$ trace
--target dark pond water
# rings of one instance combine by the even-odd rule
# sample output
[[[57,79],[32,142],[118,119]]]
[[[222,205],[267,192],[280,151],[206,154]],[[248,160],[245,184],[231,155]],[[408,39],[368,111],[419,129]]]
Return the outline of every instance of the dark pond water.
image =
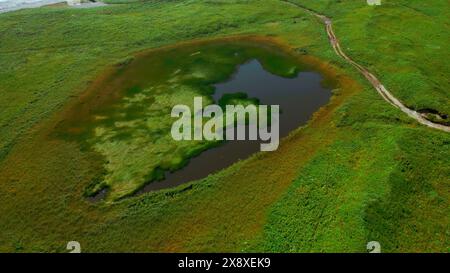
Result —
[[[243,92],[247,94],[249,98],[259,98],[260,104],[269,105],[280,105],[280,138],[287,136],[293,130],[307,123],[315,111],[328,102],[331,96],[331,89],[322,85],[322,76],[315,72],[301,72],[292,78],[286,78],[275,75],[265,70],[259,62],[254,59],[244,64],[240,65],[231,80],[214,85],[216,90],[213,96],[216,102],[225,94],[230,93]],[[228,141],[218,147],[206,151],[191,160],[186,167],[173,173],[166,173],[166,178],[161,181],[153,182],[147,185],[140,193],[169,188],[191,181],[203,178],[231,165],[239,160],[245,159],[260,150],[260,141]]]

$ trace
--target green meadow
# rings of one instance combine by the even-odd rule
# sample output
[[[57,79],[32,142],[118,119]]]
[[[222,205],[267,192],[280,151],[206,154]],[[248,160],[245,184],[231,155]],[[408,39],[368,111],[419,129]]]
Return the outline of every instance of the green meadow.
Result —
[[[321,0],[313,1],[289,0],[289,1],[333,18],[336,33],[348,54],[375,73],[387,88],[408,107],[417,110],[434,110],[445,117],[440,123],[450,124],[449,118],[450,108],[448,93],[450,86],[447,76],[450,70],[448,63],[443,61],[450,58],[450,54],[446,47],[450,40],[449,27],[449,21],[450,11],[445,1],[429,1],[425,2],[420,0],[404,1],[398,0],[382,1],[382,7],[371,7],[358,0],[344,1]]]
[[[67,241],[80,241],[83,252],[143,251],[147,252],[238,252],[253,251],[276,252],[365,252],[367,241],[379,241],[383,252],[447,252],[449,248],[449,219],[450,135],[420,125],[384,101],[361,75],[337,56],[331,48],[322,23],[302,9],[283,1],[269,0],[232,1],[208,0],[140,1],[110,0],[111,5],[89,9],[74,9],[59,5],[0,14],[0,230],[0,252],[66,252]],[[133,196],[129,196],[148,181],[159,178],[162,170],[173,170],[186,164],[187,159],[212,145],[206,142],[172,148],[172,140],[160,135],[172,124],[166,117],[173,102],[192,103],[192,96],[199,94],[211,103],[211,84],[229,78],[237,65],[251,58],[259,58],[267,70],[285,77],[292,75],[292,65],[277,58],[264,59],[257,49],[266,47],[288,53],[300,71],[318,70],[335,87],[331,101],[317,112],[307,125],[294,131],[284,139],[276,152],[256,154],[204,179],[169,189]],[[333,18],[335,31],[348,55],[374,72],[391,92],[412,109],[438,112],[446,124],[450,113],[448,73],[449,3],[445,1],[391,0],[378,7],[368,7],[366,1],[290,0]],[[245,40],[251,50],[234,60],[227,58],[229,48],[210,47],[206,58],[191,62],[189,44],[218,40]],[[107,200],[92,202],[85,198],[104,187],[111,188]],[[139,71],[144,67],[154,74],[151,84]],[[248,98],[236,95],[224,99],[248,102]],[[129,82],[116,80],[128,75]],[[156,144],[151,141],[156,137],[161,141]],[[186,69],[177,73],[178,65]]]

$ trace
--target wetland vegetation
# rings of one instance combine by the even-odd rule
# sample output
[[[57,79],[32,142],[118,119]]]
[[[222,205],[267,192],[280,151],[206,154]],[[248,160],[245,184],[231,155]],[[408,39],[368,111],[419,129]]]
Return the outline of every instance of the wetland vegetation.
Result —
[[[233,251],[306,252],[364,252],[368,241],[379,241],[384,252],[448,252],[450,152],[450,135],[422,126],[384,101],[363,77],[333,52],[321,22],[303,10],[283,1],[269,0],[234,1],[206,0],[142,1],[113,0],[122,3],[93,9],[72,9],[60,6],[0,13],[0,252],[64,252],[68,241],[80,241],[84,252],[139,251],[164,252]],[[294,130],[284,139],[276,152],[253,155],[207,177],[175,187],[122,198],[142,187],[143,183],[186,164],[186,159],[210,147],[207,143],[177,147],[177,153],[168,152],[170,142],[163,134],[170,122],[162,114],[175,102],[189,103],[193,95],[202,95],[205,101],[215,101],[213,89],[230,78],[239,66],[256,58],[267,72],[289,79],[298,72],[317,71],[335,87],[330,101],[316,112],[307,124]],[[448,3],[444,1],[417,1],[397,0],[378,7],[368,7],[365,1],[291,0],[333,18],[336,33],[347,53],[373,71],[392,93],[413,109],[439,114],[440,122],[445,123],[450,112],[448,96]],[[251,44],[238,50],[244,54],[234,56],[236,48],[215,49],[212,40],[234,42],[243,38]],[[258,55],[258,50],[267,46],[290,56],[288,63]],[[104,202],[90,202],[83,195],[104,188],[105,182],[112,189]],[[212,49],[202,49],[200,54],[189,48],[193,42]],[[161,145],[147,145],[151,136],[157,136]],[[160,82],[148,84],[147,72]],[[154,67],[145,63],[145,58],[153,58]],[[136,180],[123,179],[129,176],[140,177]]]
[[[299,70],[307,67],[285,52],[277,50],[277,46],[269,43],[258,44],[243,39],[234,41],[215,41],[154,50],[141,54],[115,66],[102,81],[94,84],[86,90],[86,96],[72,106],[59,124],[58,134],[64,139],[75,140],[83,147],[99,153],[104,159],[104,169],[88,188],[87,196],[96,194],[105,188],[109,189],[108,199],[116,200],[135,192],[148,183],[158,180],[164,180],[165,172],[173,172],[186,166],[191,158],[197,156],[204,150],[219,145],[221,141],[194,140],[190,141],[176,141],[171,134],[171,127],[175,120],[171,116],[172,108],[177,105],[184,104],[193,109],[194,97],[202,98],[204,107],[216,103],[223,106],[227,104],[240,105],[259,104],[260,100],[267,105],[275,104],[281,106],[284,113],[280,122],[283,127],[283,136],[303,123],[326,101],[327,94],[320,86],[320,78],[311,77],[305,72],[299,77]],[[249,61],[246,71],[236,75],[236,84],[213,86],[231,78],[239,67]],[[197,172],[197,179],[208,176],[208,165],[188,172]],[[227,145],[225,149],[241,149],[243,144]],[[209,153],[206,161],[215,161],[216,157]],[[189,182],[188,177],[179,177],[180,182]],[[221,158],[231,156],[232,152],[225,152]],[[282,77],[297,79],[295,80],[283,79]],[[250,141],[245,144],[254,147]],[[247,148],[248,152],[257,150]],[[230,162],[231,158],[226,158],[226,162]],[[262,73],[264,69],[271,72]]]

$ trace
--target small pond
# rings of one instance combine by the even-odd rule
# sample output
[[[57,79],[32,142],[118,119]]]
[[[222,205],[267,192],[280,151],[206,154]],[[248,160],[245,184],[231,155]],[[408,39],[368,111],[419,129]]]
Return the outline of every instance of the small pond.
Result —
[[[125,59],[95,81],[75,105],[64,116],[58,130],[61,137],[78,142],[81,148],[97,153],[103,161],[103,169],[86,191],[92,195],[108,187],[108,198],[117,199],[134,193],[158,190],[203,178],[255,153],[260,150],[260,141],[229,141],[225,142],[191,141],[174,141],[170,132],[175,119],[170,116],[173,105],[182,104],[193,107],[193,97],[202,96],[204,104],[215,104],[226,94],[245,93],[249,99],[258,99],[261,105],[280,105],[280,137],[286,136],[293,130],[307,123],[315,111],[328,102],[331,96],[331,87],[325,85],[321,75],[299,61],[298,57],[281,49],[275,44],[242,39],[187,44],[150,51]]]

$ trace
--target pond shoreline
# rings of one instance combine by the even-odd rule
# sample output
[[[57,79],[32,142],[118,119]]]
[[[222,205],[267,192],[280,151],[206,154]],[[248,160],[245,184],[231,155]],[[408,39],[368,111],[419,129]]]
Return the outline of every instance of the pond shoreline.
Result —
[[[329,65],[314,58],[315,57],[300,54],[286,44],[281,42],[273,37],[255,36],[234,36],[215,39],[211,39],[183,42],[159,48],[144,50],[135,54],[131,59],[134,60],[149,54],[163,54],[163,52],[174,49],[181,46],[198,45],[208,44],[209,43],[214,42],[218,43],[232,41],[238,41],[252,43],[256,43],[262,47],[276,48],[277,51],[280,51],[294,59],[296,63],[301,63],[302,67],[302,71],[314,71],[320,73],[323,78],[322,80],[326,85],[331,86],[331,82],[335,82],[326,71]],[[136,194],[140,194],[145,192],[169,188],[173,188],[181,184],[201,179],[207,176],[207,175],[200,177],[194,177],[180,183],[174,183],[177,185],[166,185],[161,182],[155,181],[146,183],[133,194],[129,194],[121,198]],[[108,194],[105,194],[105,190],[102,190],[100,195],[89,198],[92,201],[97,201],[102,198],[100,196],[108,198]],[[112,67],[109,70],[103,77],[107,78],[107,73],[111,76],[118,67],[125,67],[117,64]],[[210,153],[215,150],[223,149],[230,143],[226,143],[221,146],[206,150],[202,153]],[[311,118],[310,117],[299,125],[299,128],[307,124]],[[81,96],[87,95],[85,96],[88,97],[94,95],[94,94],[88,92]],[[194,156],[189,160],[198,161],[198,156]],[[173,174],[177,174],[178,172],[182,172],[184,168],[174,171]],[[165,172],[166,175],[172,176],[171,172]],[[248,158],[246,156],[242,158],[242,160]],[[223,168],[225,168],[233,164],[229,164]],[[321,106],[327,105],[327,102]]]

